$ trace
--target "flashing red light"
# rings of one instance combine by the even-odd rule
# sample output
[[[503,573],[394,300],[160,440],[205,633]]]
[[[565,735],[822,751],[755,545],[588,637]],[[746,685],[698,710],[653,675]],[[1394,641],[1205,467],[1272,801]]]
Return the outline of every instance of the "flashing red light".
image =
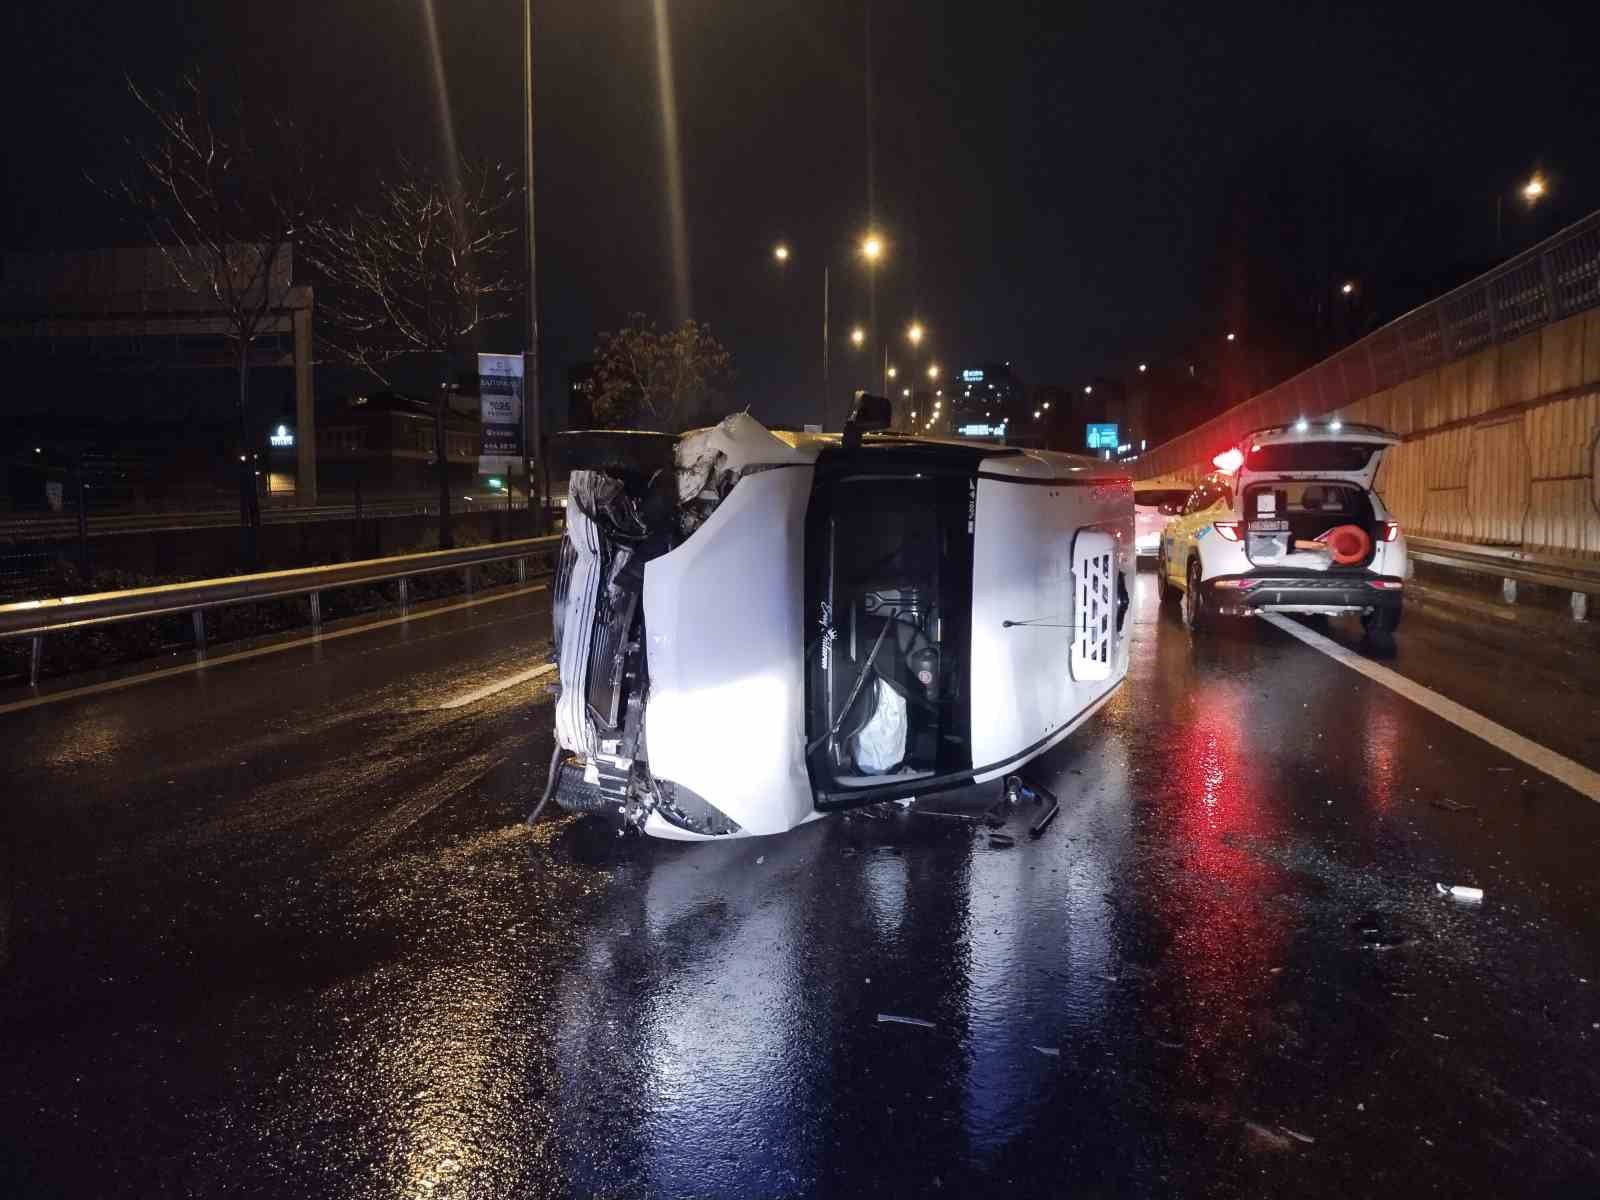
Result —
[[[1395,521],[1384,521],[1379,523],[1381,527],[1381,540],[1390,543],[1396,541],[1400,533],[1400,524]]]
[[[1220,521],[1213,524],[1220,536],[1225,540],[1232,542],[1240,541],[1243,522],[1231,521]]]
[[[1236,447],[1232,447],[1214,456],[1212,461],[1216,468],[1223,473],[1233,474],[1243,466],[1244,456],[1241,450]]]

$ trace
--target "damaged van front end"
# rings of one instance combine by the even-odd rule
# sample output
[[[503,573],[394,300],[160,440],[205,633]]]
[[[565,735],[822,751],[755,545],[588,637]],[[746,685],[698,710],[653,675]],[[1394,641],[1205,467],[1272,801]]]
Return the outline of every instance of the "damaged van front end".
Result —
[[[715,427],[663,443],[659,435],[607,435],[609,443],[575,446],[577,467],[569,478],[568,527],[554,598],[555,641],[561,680],[556,709],[557,741],[570,756],[562,768],[555,799],[569,810],[618,812],[628,824],[659,837],[694,839],[781,832],[812,814],[801,749],[781,733],[799,723],[803,682],[792,644],[800,619],[803,522],[815,453],[786,442],[738,413]],[[794,705],[793,723],[785,719],[784,704]]]

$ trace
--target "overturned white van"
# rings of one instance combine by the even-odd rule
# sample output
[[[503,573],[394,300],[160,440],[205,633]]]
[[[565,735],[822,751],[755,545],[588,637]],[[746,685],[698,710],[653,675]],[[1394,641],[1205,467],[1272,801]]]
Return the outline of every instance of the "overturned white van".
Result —
[[[771,431],[740,413],[713,428],[685,434],[568,433],[559,453],[572,468],[566,534],[554,598],[555,645],[560,666],[554,796],[569,811],[612,810],[649,835],[687,840],[775,834],[840,809],[991,780],[1016,769],[1064,739],[1108,698],[1127,673],[1124,627],[1134,566],[1132,484],[1113,464],[1068,455],[880,433],[823,435]]]

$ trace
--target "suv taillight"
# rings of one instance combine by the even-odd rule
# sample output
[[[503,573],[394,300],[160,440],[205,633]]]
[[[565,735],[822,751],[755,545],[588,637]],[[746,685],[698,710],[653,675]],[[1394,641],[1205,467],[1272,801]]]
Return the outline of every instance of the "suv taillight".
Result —
[[[1243,522],[1231,521],[1214,522],[1214,526],[1223,539],[1232,542],[1239,542],[1241,538],[1241,533],[1243,526]]]
[[[1384,542],[1395,542],[1400,534],[1400,524],[1395,521],[1379,521],[1380,531],[1380,540]]]

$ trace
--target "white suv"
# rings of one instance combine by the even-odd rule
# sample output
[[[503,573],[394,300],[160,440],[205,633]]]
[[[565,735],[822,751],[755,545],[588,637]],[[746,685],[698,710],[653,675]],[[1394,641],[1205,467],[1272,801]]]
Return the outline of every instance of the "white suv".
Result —
[[[1333,421],[1299,422],[1255,431],[1213,460],[1218,470],[1203,479],[1162,534],[1157,583],[1163,602],[1182,593],[1184,623],[1192,630],[1202,630],[1213,615],[1257,615],[1269,612],[1359,615],[1370,639],[1385,644],[1399,625],[1407,563],[1406,541],[1372,486],[1384,451],[1401,438],[1374,426]]]

